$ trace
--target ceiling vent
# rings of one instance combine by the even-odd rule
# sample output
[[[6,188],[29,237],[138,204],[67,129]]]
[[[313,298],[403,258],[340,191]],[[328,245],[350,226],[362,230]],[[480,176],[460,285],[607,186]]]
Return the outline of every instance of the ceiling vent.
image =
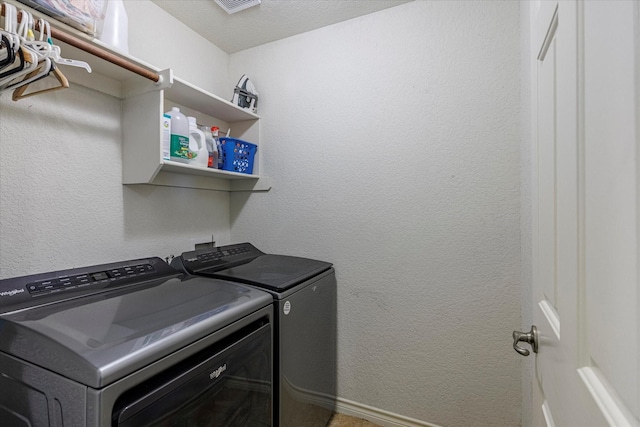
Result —
[[[228,14],[232,14],[248,8],[254,6],[261,4],[261,0],[214,0],[217,4],[223,8]]]

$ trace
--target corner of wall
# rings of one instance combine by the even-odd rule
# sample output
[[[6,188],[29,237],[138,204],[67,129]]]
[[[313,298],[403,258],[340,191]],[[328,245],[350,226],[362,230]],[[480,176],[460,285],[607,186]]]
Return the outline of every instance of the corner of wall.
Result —
[[[228,71],[229,55],[221,49],[194,31],[149,0],[124,2],[129,24],[129,50],[131,54],[161,69],[172,68],[178,77],[214,94],[225,95],[228,84]]]
[[[531,29],[531,6],[530,2],[520,1],[520,51],[521,55],[520,86],[520,100],[521,104],[520,127],[521,169],[521,287],[522,291],[521,306],[521,324],[525,331],[532,323],[532,274],[531,217],[532,178],[531,101],[531,51],[530,47]],[[532,425],[532,383],[534,376],[532,364],[523,364],[522,375],[522,417],[521,426],[526,427]]]

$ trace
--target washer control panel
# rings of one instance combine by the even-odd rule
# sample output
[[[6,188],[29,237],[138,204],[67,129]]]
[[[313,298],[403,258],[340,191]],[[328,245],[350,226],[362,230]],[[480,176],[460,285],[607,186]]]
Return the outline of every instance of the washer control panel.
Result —
[[[148,258],[67,270],[63,270],[52,272],[0,280],[0,314],[34,306],[107,291],[159,279],[164,279],[182,275],[159,258]]]
[[[73,289],[93,285],[103,285],[118,281],[123,281],[123,279],[138,278],[143,275],[155,272],[155,268],[149,263],[136,264],[137,265],[111,269],[104,271],[82,273],[77,275],[67,275],[40,280],[27,284],[27,288],[28,292],[35,296],[45,295],[54,292]]]

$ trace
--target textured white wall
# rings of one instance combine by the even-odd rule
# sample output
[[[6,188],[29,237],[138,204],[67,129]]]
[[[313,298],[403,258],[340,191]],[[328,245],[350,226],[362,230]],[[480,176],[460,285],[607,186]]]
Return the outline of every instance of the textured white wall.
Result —
[[[519,172],[518,9],[517,2],[416,2],[234,55],[227,75],[226,57],[213,45],[206,74],[184,64],[181,50],[157,44],[157,26],[144,18],[131,27],[131,53],[155,65],[174,67],[179,76],[225,97],[239,76],[246,71],[260,89],[265,168],[275,185],[269,194],[233,194],[230,218],[227,193],[121,184],[121,139],[120,102],[112,98],[78,87],[13,103],[5,93],[0,99],[0,278],[130,258],[178,253],[194,238],[214,232],[219,242],[250,240],[266,251],[307,256],[335,262],[339,277],[340,365],[340,397],[446,426],[513,425],[520,424],[520,361],[511,348],[510,331],[520,324]],[[131,19],[150,13],[178,34],[200,50],[203,40],[146,2],[126,2]]]
[[[249,240],[267,252],[300,255],[335,262],[339,286],[339,397],[444,426],[517,426],[521,420],[521,361],[511,348],[511,330],[520,326],[520,285],[519,2],[418,1],[231,55],[229,75],[233,83],[246,72],[259,89],[265,173],[273,179],[274,188],[267,194],[231,195],[232,240]]]
[[[227,72],[228,55],[222,50],[174,18],[149,0],[124,1],[129,23],[129,47],[131,54],[161,69],[171,68],[177,76],[203,89],[230,100],[234,85],[229,86]]]
[[[73,84],[72,88],[13,102],[10,93],[0,94],[0,278],[141,257],[177,254],[190,248],[192,238],[204,238],[214,233],[218,242],[229,243],[229,193],[147,186],[123,186],[121,178],[121,108],[119,100]],[[201,49],[207,46],[210,52],[209,69],[186,76],[195,84],[213,91],[227,87],[227,57],[218,55],[221,51],[168,15],[148,0],[127,4],[130,23],[130,53],[152,64],[161,55],[164,65],[187,71],[183,60],[190,47]],[[187,50],[167,49],[168,44],[159,43],[157,22],[172,30]]]

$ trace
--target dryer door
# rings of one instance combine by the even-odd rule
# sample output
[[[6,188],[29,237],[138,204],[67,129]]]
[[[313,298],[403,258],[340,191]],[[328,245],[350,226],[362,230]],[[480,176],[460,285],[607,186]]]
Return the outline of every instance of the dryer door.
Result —
[[[267,324],[247,335],[239,337],[234,334],[214,346],[191,357],[124,393],[114,405],[113,426],[124,427],[195,425],[202,427],[272,426],[271,324]]]

